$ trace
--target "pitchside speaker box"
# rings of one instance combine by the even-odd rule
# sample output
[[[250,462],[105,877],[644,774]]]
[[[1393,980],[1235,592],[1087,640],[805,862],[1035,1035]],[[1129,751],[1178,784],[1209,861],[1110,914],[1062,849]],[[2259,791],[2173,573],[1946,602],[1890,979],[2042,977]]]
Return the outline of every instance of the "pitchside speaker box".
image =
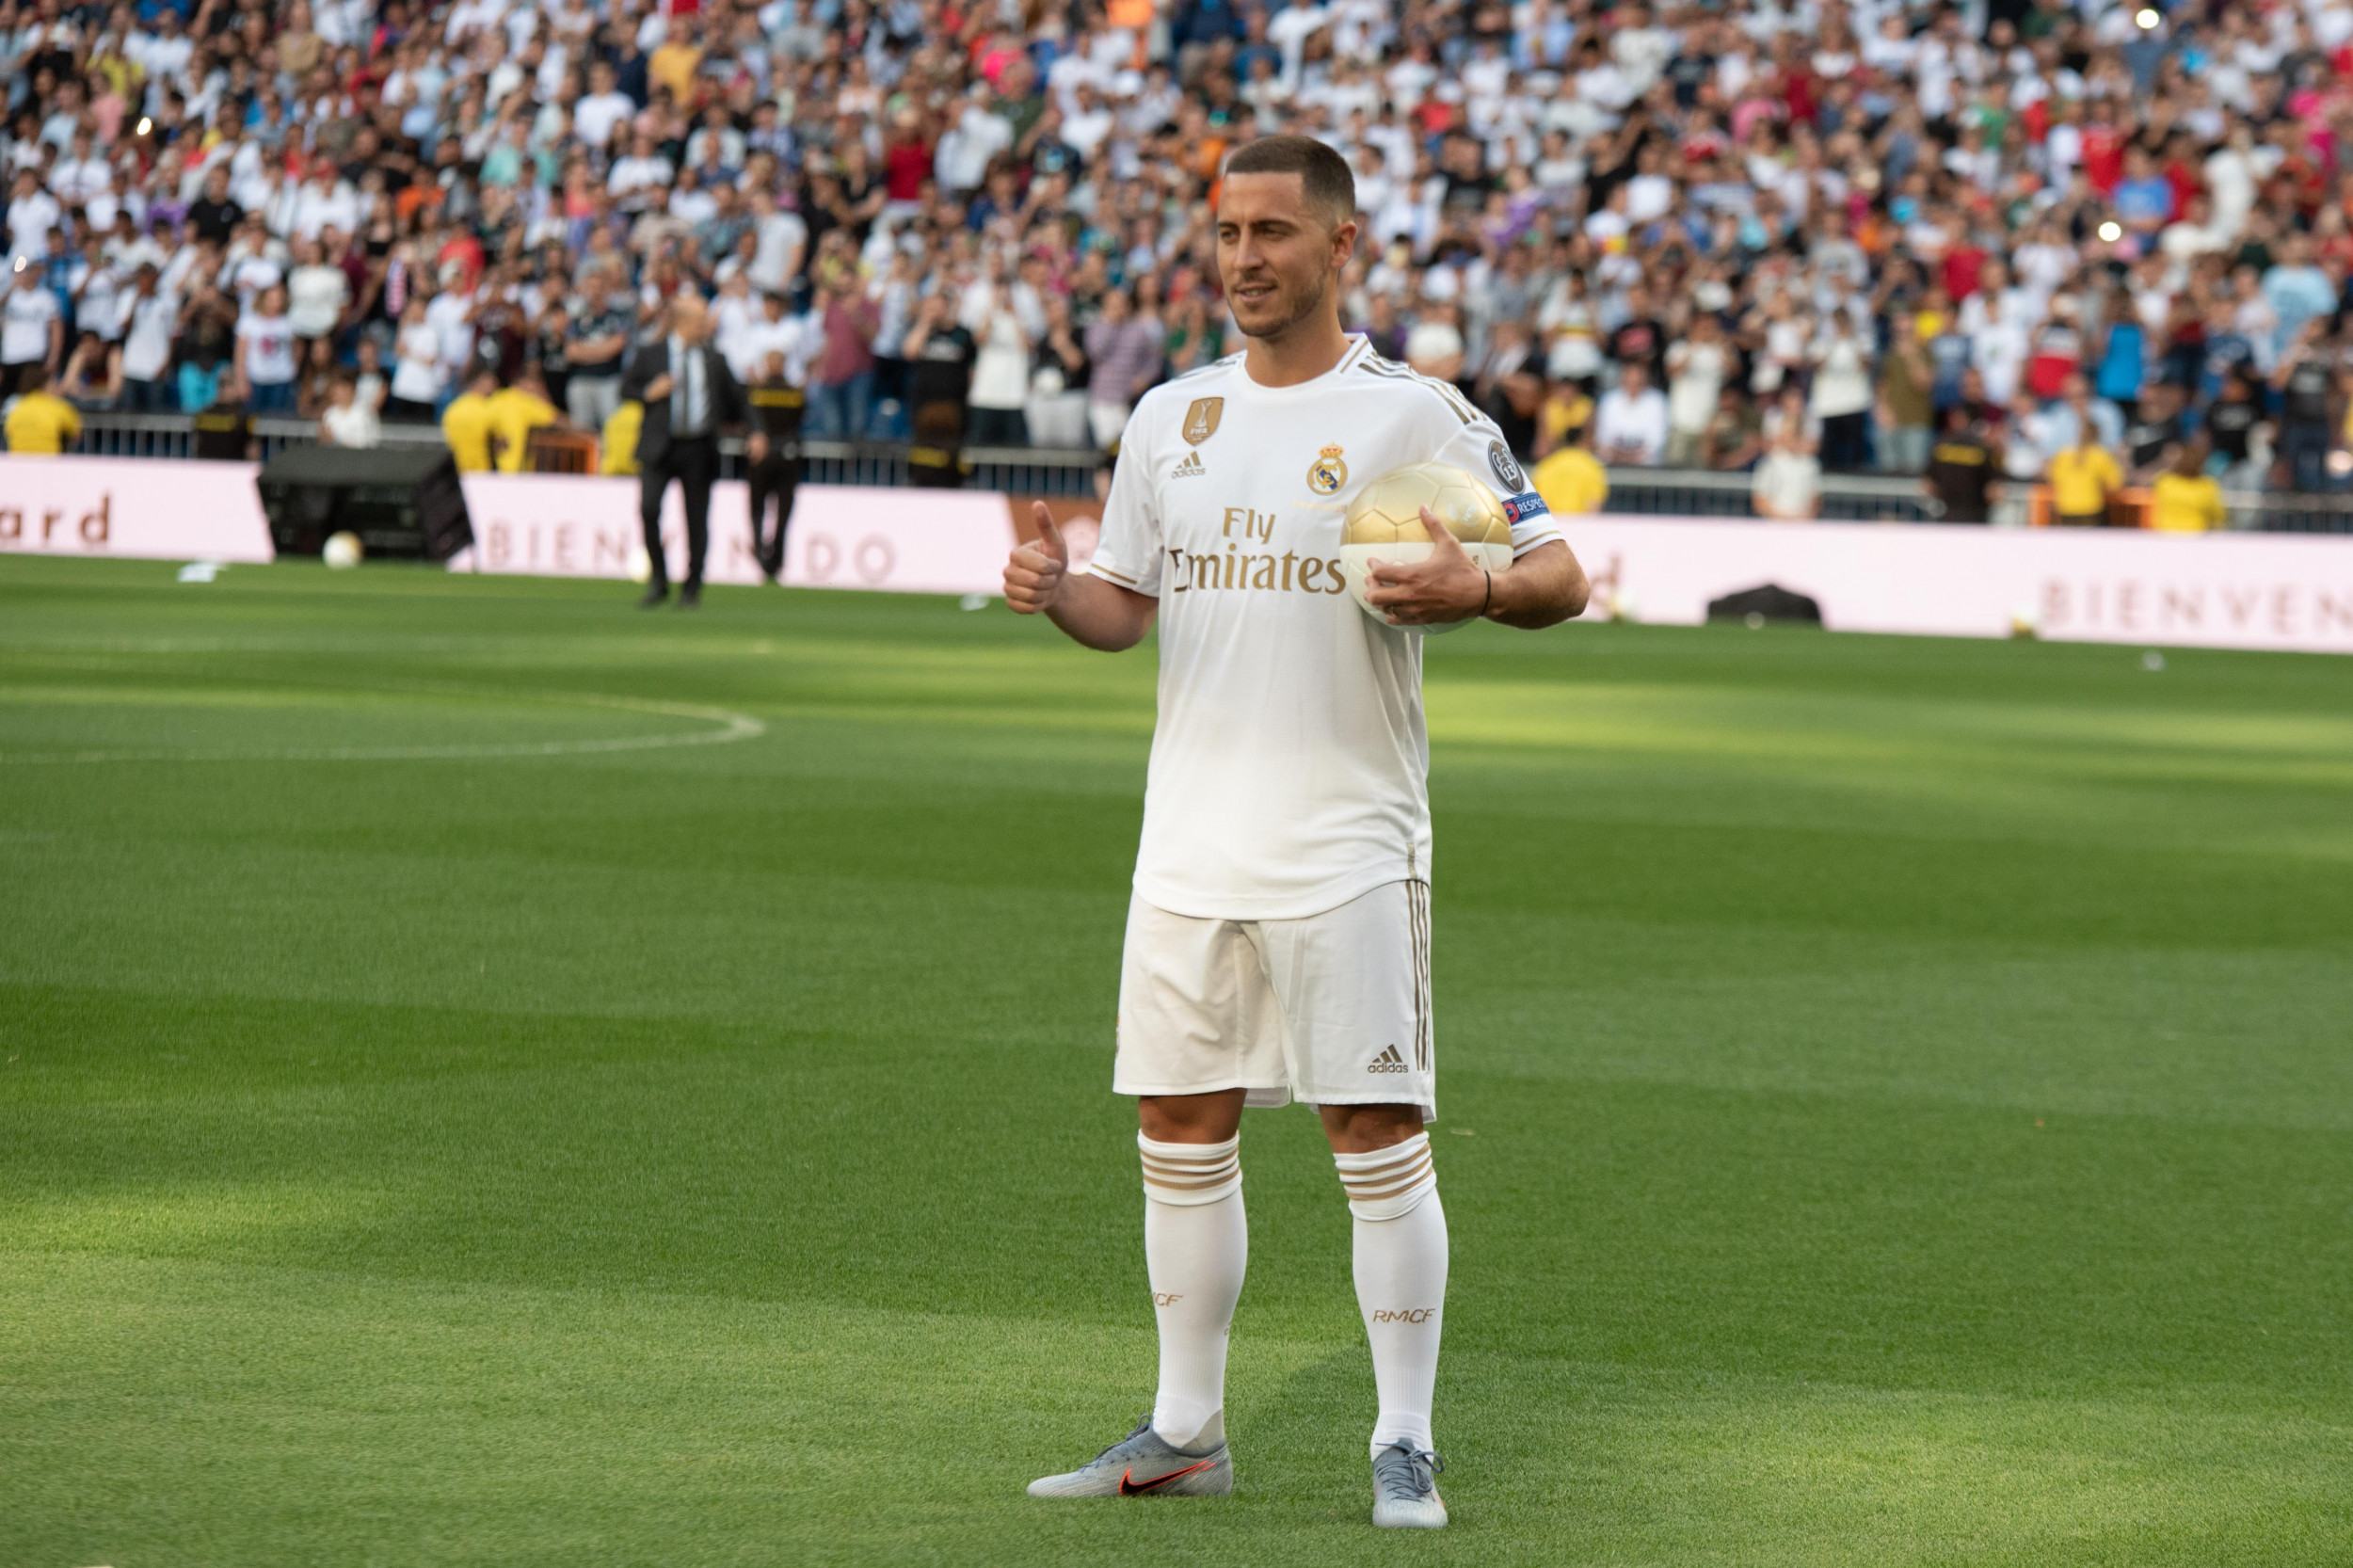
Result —
[[[472,542],[471,523],[456,471],[447,449],[354,449],[322,446],[289,446],[267,463],[257,479],[261,499],[279,555],[319,555],[328,536],[345,529],[359,536],[368,558],[405,558],[444,561]]]

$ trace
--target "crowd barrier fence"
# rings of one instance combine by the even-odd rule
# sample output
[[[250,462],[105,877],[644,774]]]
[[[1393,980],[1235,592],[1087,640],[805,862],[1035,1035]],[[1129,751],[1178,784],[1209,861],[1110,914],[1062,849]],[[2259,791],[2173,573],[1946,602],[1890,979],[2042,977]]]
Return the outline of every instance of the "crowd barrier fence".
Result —
[[[1608,469],[1611,490],[1602,511],[1612,515],[1753,518],[1750,478],[1744,473],[1617,466]],[[1101,455],[1084,450],[970,448],[963,454],[971,466],[966,488],[1048,497],[1091,497]],[[2225,494],[2233,531],[2334,534],[2353,533],[2353,493],[2241,491]],[[1915,476],[1831,473],[1823,477],[1819,518],[1825,520],[1930,522],[1938,511]],[[87,414],[78,452],[89,456],[183,458],[193,456],[193,421],[184,414]],[[897,488],[910,483],[905,446],[900,442],[804,441],[805,478],[812,484]],[[318,430],[311,421],[264,417],[253,424],[260,459],[265,461],[285,446],[314,443]],[[1995,525],[2024,525],[2028,520],[2027,486],[1996,486]],[[438,426],[390,423],[382,428],[387,446],[429,447],[442,444]],[[732,437],[722,441],[723,478],[743,477],[743,441]]]
[[[963,453],[972,468],[966,484],[968,488],[1048,495],[1091,495],[1101,456],[1094,452],[974,447]],[[105,412],[85,415],[78,455],[126,457],[192,458],[194,455],[194,426],[191,415]],[[910,482],[904,443],[804,440],[805,478],[813,483],[870,486],[904,486]],[[314,444],[319,431],[314,422],[264,416],[254,419],[254,437],[260,459],[264,462],[287,446]],[[389,422],[381,426],[383,446],[427,449],[444,444],[438,425]],[[738,437],[722,440],[723,477],[743,477],[744,442]]]

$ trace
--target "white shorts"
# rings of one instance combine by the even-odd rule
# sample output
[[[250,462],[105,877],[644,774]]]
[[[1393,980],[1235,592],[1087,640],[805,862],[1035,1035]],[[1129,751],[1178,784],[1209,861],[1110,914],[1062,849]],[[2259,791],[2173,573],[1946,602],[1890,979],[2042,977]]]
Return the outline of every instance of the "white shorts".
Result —
[[[1180,916],[1132,899],[1123,956],[1113,1089],[1128,1096],[1187,1095],[1242,1088],[1250,1107],[1282,1106],[1294,1097],[1314,1104],[1415,1103],[1427,1123],[1435,1120],[1428,884],[1401,880],[1376,888],[1339,907],[1304,919],[1238,921]]]

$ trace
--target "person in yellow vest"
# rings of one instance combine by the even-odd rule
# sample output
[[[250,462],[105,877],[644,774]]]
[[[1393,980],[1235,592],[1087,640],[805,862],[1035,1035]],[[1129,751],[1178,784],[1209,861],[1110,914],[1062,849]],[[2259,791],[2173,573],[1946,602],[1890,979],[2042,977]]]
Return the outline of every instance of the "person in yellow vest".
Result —
[[[500,388],[495,367],[477,368],[470,378],[465,392],[447,406],[440,425],[458,470],[462,472],[488,472],[493,467],[489,442],[493,428],[493,395]]]
[[[601,431],[601,451],[600,472],[609,476],[633,476],[641,472],[636,452],[644,416],[644,404],[632,400],[621,404],[604,422]]]
[[[1537,453],[1540,460],[1563,443],[1571,440],[1578,429],[1591,424],[1595,408],[1593,399],[1574,380],[1557,379],[1548,382],[1537,413]]]
[[[2045,476],[2052,488],[2052,504],[2057,521],[2062,525],[2103,526],[2109,521],[2109,500],[2124,484],[2121,469],[2113,456],[2099,443],[2097,429],[2079,378],[2071,378],[2069,402],[2078,417],[2074,443],[2053,454],[2046,466]]]
[[[2149,527],[2158,531],[2184,533],[2209,531],[2226,526],[2227,510],[2217,480],[2203,472],[2208,444],[2202,437],[2184,443],[2169,472],[2158,476],[2152,488]]]
[[[48,391],[48,375],[43,365],[34,361],[20,373],[21,394],[6,418],[5,432],[8,450],[15,455],[58,455],[81,433],[82,422],[72,404]]]
[[[1595,512],[1606,500],[1609,489],[1606,472],[1588,445],[1591,428],[1590,423],[1568,430],[1564,443],[1537,464],[1529,481],[1551,513],[1560,517]]]
[[[500,472],[523,472],[526,465],[530,431],[542,426],[562,426],[566,422],[547,397],[544,380],[536,367],[525,367],[513,385],[497,391],[489,398],[489,418],[495,466]]]

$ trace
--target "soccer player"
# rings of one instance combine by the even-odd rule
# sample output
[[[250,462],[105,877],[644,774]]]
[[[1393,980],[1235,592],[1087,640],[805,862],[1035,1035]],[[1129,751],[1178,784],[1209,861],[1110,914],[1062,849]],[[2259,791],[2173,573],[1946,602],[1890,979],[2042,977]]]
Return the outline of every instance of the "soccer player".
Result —
[[[1379,1399],[1371,1440],[1375,1525],[1443,1527],[1431,1413],[1449,1253],[1425,1125],[1436,1114],[1428,942],[1431,838],[1417,625],[1480,617],[1534,630],[1579,614],[1589,593],[1584,575],[1495,427],[1450,386],[1387,360],[1340,327],[1340,278],[1359,232],[1352,177],[1340,156],[1314,139],[1285,136],[1247,143],[1227,163],[1218,206],[1218,265],[1245,349],[1148,392],[1128,419],[1094,560],[1077,574],[1044,506],[1033,510],[1040,537],[1014,552],[1004,575],[1008,602],[1095,649],[1124,650],[1160,628],[1159,712],[1120,984],[1113,1091],[1138,1097],[1147,1269],[1160,1336],[1160,1384],[1151,1415],[1080,1469],[1032,1483],[1034,1496],[1227,1495],[1233,1484],[1223,1416],[1227,1335],[1248,1253],[1237,1132],[1244,1106],[1317,1105],[1353,1218],[1354,1279]],[[1354,492],[1392,469],[1432,459],[1455,464],[1493,487],[1513,520],[1513,565],[1485,572],[1425,510],[1435,550],[1424,563],[1376,567],[1371,594],[1389,624],[1369,617],[1346,591],[1338,557],[1342,521]]]

